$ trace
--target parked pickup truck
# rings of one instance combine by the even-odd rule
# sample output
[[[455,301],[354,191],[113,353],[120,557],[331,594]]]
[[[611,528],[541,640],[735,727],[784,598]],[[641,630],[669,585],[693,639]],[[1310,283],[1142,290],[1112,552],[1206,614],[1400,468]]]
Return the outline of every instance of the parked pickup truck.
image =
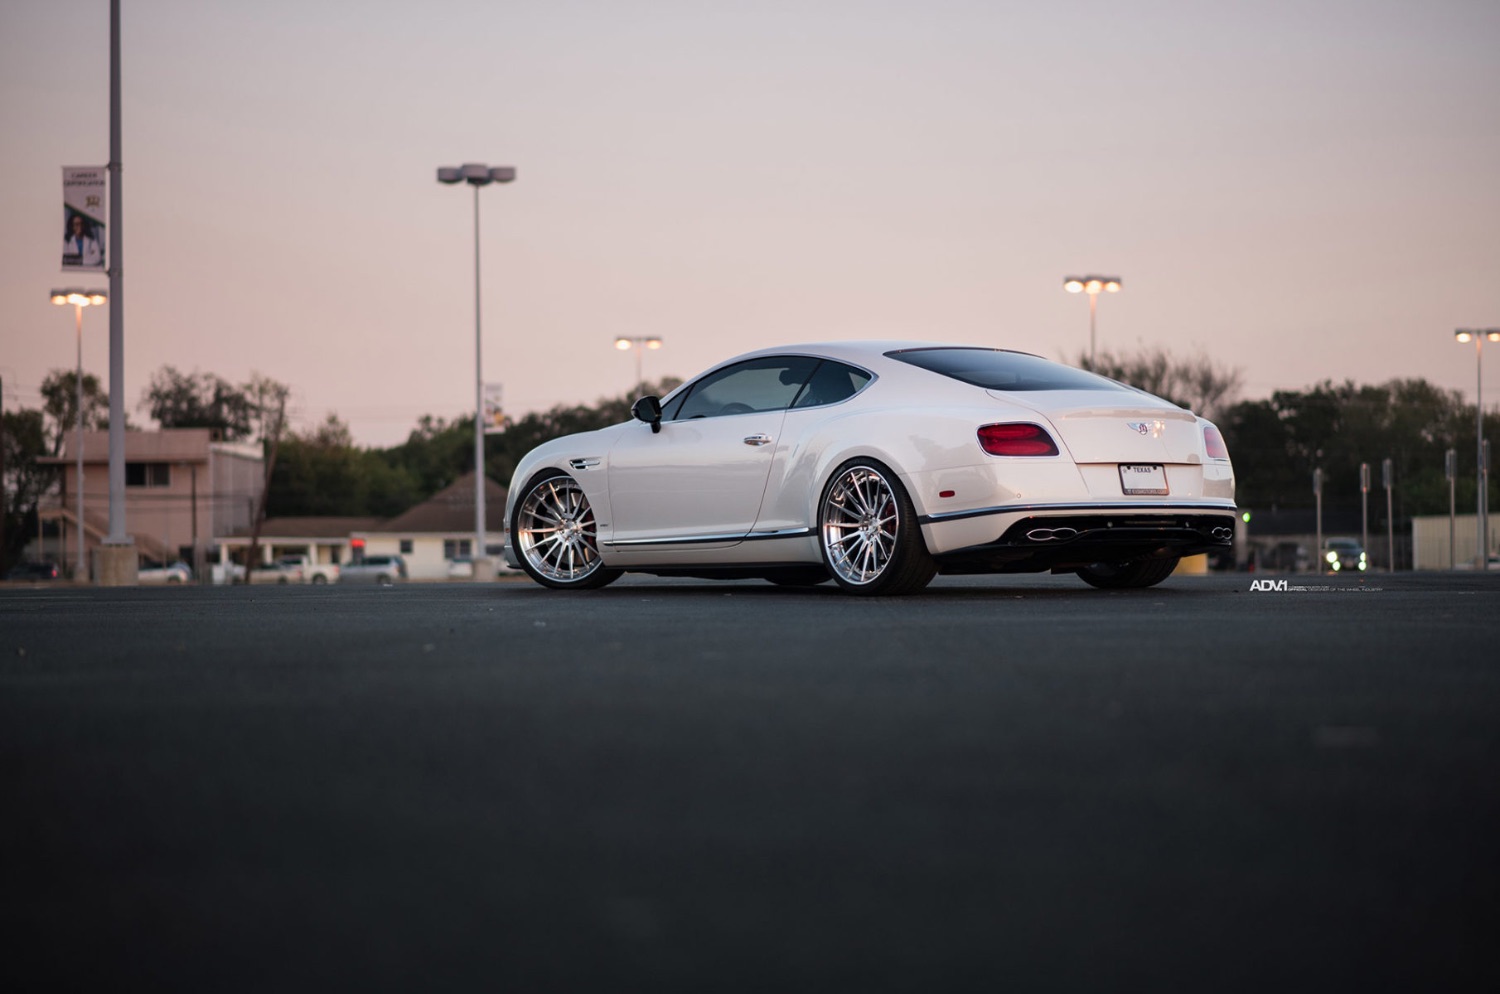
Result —
[[[339,564],[314,562],[308,555],[284,555],[277,560],[277,564],[286,568],[300,573],[300,582],[315,584],[324,584],[338,582],[342,573]]]

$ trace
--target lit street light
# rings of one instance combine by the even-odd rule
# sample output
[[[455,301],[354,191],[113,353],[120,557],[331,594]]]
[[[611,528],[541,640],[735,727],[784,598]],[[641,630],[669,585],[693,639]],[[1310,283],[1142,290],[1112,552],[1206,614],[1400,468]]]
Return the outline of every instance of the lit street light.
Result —
[[[508,183],[516,178],[516,168],[505,166],[495,167],[474,163],[467,163],[459,167],[440,167],[437,171],[437,180],[443,184],[469,183],[474,189],[475,325],[475,392],[476,404],[474,445],[475,451],[475,535],[473,551],[473,579],[478,580],[493,579],[493,568],[487,555],[485,507],[484,426],[483,421],[484,399],[481,334],[479,188],[494,183]]]
[[[1097,300],[1100,292],[1116,293],[1122,288],[1122,281],[1120,277],[1087,275],[1085,276],[1069,276],[1064,278],[1064,287],[1067,292],[1074,293],[1086,292],[1089,296],[1090,308],[1090,368],[1095,366],[1096,336],[1096,320]]]
[[[1476,476],[1478,484],[1476,522],[1478,569],[1488,569],[1487,498],[1488,470],[1483,431],[1482,371],[1482,346],[1485,340],[1500,344],[1500,328],[1486,329],[1456,329],[1455,334],[1456,340],[1462,344],[1474,341],[1476,356],[1476,414],[1477,460]]]
[[[77,482],[76,489],[77,545],[75,579],[88,580],[85,552],[84,506],[83,491],[84,473],[83,440],[84,414],[81,351],[81,334],[82,312],[85,307],[103,305],[108,300],[104,291],[68,288],[51,291],[51,303],[62,307],[71,304],[75,309],[76,354],[76,468]]]
[[[659,337],[649,336],[620,336],[615,339],[615,347],[620,351],[634,350],[635,356],[635,379],[632,389],[638,387],[643,383],[642,366],[642,349],[656,350],[662,347],[662,341]]]

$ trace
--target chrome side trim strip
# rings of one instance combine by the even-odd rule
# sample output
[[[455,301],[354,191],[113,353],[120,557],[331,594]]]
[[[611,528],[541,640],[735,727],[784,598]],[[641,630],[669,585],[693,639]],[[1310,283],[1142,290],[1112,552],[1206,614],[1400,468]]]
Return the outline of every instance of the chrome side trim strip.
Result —
[[[655,539],[641,539],[606,541],[602,545],[614,547],[671,546],[716,543],[752,541],[804,537],[816,534],[812,528],[800,528],[766,532],[754,532],[747,534],[734,534],[678,537]]]
[[[1234,513],[1238,507],[1231,503],[1187,503],[1135,502],[1095,503],[1048,503],[1000,506],[919,516],[918,524],[930,524],[993,515],[1043,511],[1050,512],[1127,512],[1132,511],[1155,512],[1215,512]]]

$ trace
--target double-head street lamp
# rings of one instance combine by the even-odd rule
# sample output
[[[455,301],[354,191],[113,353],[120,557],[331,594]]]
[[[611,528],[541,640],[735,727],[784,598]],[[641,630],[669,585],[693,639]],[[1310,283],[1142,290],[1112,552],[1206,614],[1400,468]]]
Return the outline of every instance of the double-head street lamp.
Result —
[[[1476,397],[1477,479],[1478,487],[1476,521],[1476,531],[1478,542],[1478,569],[1488,569],[1487,503],[1488,472],[1483,434],[1482,369],[1482,344],[1487,340],[1493,343],[1500,343],[1500,328],[1484,329],[1455,329],[1456,340],[1462,344],[1474,341],[1476,354]]]
[[[642,349],[656,350],[662,347],[662,341],[659,337],[649,336],[620,336],[615,338],[615,347],[620,351],[634,350],[635,356],[635,379],[632,389],[643,383],[642,368]]]
[[[99,306],[106,303],[107,295],[104,291],[73,288],[52,290],[51,301],[56,306],[73,305],[75,310],[76,362],[75,378],[76,396],[76,504],[77,547],[75,573],[75,579],[84,580],[88,577],[85,553],[84,505],[83,493],[84,473],[83,442],[84,415],[81,352],[81,325],[83,308],[90,306]]]
[[[467,163],[459,167],[441,167],[437,169],[437,180],[443,184],[469,183],[474,189],[475,326],[475,390],[476,404],[474,444],[475,454],[475,533],[473,553],[474,579],[484,579],[488,573],[489,561],[487,555],[485,508],[484,425],[483,414],[484,408],[481,334],[479,188],[493,183],[507,183],[516,179],[515,167]]]
[[[1088,275],[1084,276],[1068,276],[1064,278],[1064,287],[1067,292],[1074,293],[1086,292],[1089,296],[1090,316],[1090,368],[1094,368],[1096,347],[1096,315],[1098,295],[1102,292],[1115,293],[1121,289],[1122,281],[1120,277],[1110,276]]]

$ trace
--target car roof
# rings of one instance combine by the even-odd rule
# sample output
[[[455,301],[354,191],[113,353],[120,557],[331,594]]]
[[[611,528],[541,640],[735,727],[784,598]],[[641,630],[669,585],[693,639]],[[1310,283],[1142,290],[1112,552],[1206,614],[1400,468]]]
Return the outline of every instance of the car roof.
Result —
[[[971,349],[989,351],[1020,351],[992,345],[900,339],[896,340],[863,339],[857,340],[801,342],[759,349],[736,356],[717,366],[765,355],[796,354],[812,354],[859,364],[880,363],[890,352],[917,349]]]

